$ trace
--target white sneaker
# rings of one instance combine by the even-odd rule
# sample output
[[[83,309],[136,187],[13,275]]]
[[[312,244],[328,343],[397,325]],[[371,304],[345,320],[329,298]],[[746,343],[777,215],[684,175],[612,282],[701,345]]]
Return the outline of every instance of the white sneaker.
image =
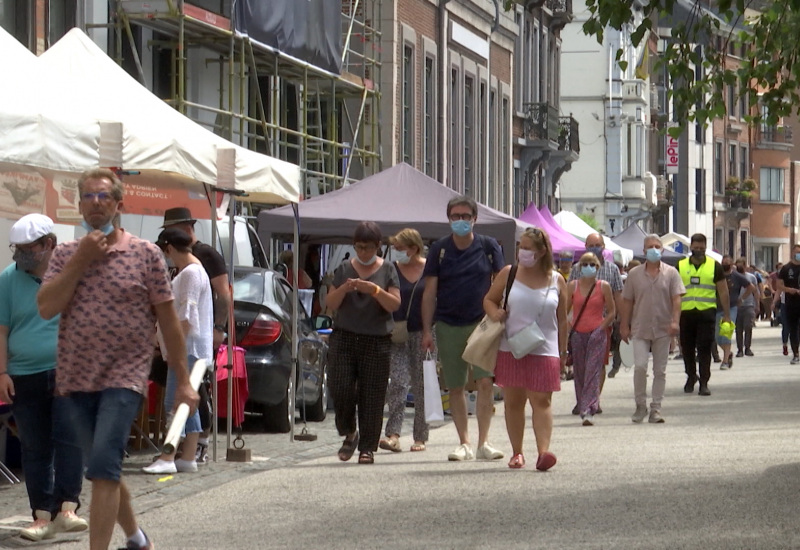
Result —
[[[583,426],[593,426],[594,424],[594,419],[593,415],[586,415],[583,419]]]
[[[504,458],[504,453],[490,445],[487,441],[477,449],[476,458],[480,459],[491,460],[495,460]]]
[[[664,418],[661,414],[659,410],[653,409],[650,413],[649,419],[649,423],[665,423],[665,419]]]
[[[197,472],[198,468],[198,465],[196,461],[192,461],[177,459],[174,462],[177,472]]]
[[[648,414],[648,410],[646,405],[636,405],[636,409],[631,418],[632,422],[637,423],[641,423]]]
[[[51,525],[51,531],[53,534],[61,532],[78,532],[88,530],[88,522],[84,519],[79,517],[75,512],[77,508],[77,503],[73,502],[63,502],[61,510],[56,516]]]
[[[35,510],[35,516],[36,518],[32,524],[26,528],[20,530],[19,534],[24,539],[32,541],[37,541],[54,537],[54,533],[50,530],[51,522],[51,516],[50,512],[39,510]]]
[[[448,455],[448,461],[461,461],[470,460],[474,459],[474,454],[471,448],[468,444],[461,444],[453,451]]]
[[[166,474],[177,473],[177,469],[174,461],[169,461],[158,459],[150,465],[142,468],[145,473],[154,474]]]

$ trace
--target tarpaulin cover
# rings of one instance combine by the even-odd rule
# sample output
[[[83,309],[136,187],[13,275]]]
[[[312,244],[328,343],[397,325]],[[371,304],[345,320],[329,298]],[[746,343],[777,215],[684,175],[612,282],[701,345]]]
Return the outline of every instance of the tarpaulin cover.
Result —
[[[341,2],[326,0],[238,0],[235,5],[236,12],[235,21],[236,31],[288,55],[307,62],[315,66],[337,74],[341,72],[343,46],[342,41],[342,7]]]

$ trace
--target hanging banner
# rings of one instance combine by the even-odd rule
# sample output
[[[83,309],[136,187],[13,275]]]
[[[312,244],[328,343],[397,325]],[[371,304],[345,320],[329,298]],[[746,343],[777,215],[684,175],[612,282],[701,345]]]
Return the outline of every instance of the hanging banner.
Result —
[[[337,74],[341,73],[343,47],[342,42],[342,3],[330,0],[238,0],[235,4],[236,14],[235,19],[236,31],[290,56],[300,59],[320,68]]]
[[[666,149],[665,154],[666,170],[667,174],[677,174],[679,170],[679,139],[671,136],[667,133],[665,137]],[[670,123],[670,127],[675,125],[674,123]]]

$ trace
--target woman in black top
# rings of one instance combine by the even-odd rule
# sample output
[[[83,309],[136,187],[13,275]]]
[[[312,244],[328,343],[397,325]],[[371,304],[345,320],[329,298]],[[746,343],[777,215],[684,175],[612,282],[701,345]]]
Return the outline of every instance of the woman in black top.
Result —
[[[400,307],[399,281],[395,266],[376,256],[381,240],[381,230],[375,222],[361,222],[356,229],[354,239],[356,257],[342,263],[335,271],[333,282],[326,299],[327,306],[335,312],[335,323],[329,342],[328,358],[330,387],[334,405],[337,431],[346,438],[338,454],[341,461],[349,460],[357,448],[360,452],[359,463],[370,464],[374,462],[373,452],[378,449],[390,364],[391,331],[394,325],[391,314]]]

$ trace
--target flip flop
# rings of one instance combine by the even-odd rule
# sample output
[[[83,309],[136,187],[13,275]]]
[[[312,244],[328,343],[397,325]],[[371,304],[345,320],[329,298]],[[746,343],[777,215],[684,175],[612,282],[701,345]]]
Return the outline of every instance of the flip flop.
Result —
[[[547,451],[538,456],[537,460],[536,469],[540,471],[547,471],[555,465],[557,461],[556,457],[552,452]]]
[[[388,450],[394,452],[401,452],[402,450],[398,439],[390,438],[385,438],[380,440],[379,445],[380,449]]]
[[[410,448],[411,453],[412,452],[421,452],[426,450],[426,446],[425,443],[417,443],[415,442]]]
[[[352,457],[354,453],[357,448],[359,441],[359,435],[357,431],[353,439],[349,441],[346,438],[338,452],[338,456],[341,461],[349,461]]]

